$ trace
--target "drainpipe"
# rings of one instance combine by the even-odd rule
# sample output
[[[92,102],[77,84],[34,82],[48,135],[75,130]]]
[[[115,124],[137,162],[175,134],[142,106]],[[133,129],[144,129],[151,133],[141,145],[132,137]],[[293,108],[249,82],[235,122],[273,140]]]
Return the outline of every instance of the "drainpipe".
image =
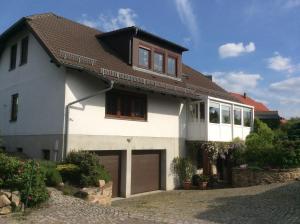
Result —
[[[64,160],[67,152],[68,146],[69,125],[69,119],[70,107],[75,104],[86,100],[92,98],[101,94],[110,91],[112,88],[113,90],[114,81],[110,81],[110,85],[108,88],[104,89],[103,89],[92,94],[77,100],[69,103],[69,104],[66,105],[65,110],[65,128],[62,151],[62,160]]]

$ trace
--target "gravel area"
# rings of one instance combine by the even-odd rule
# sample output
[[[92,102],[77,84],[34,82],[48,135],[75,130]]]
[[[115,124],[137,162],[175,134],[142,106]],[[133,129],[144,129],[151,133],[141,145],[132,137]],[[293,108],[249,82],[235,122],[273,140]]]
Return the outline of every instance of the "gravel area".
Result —
[[[266,223],[279,224],[286,223],[290,224],[295,223],[300,223],[300,182],[289,182],[291,183],[265,185],[243,188],[235,188],[221,189],[202,191],[198,190],[184,191],[173,191],[151,194],[144,196],[134,197],[113,202],[113,207],[120,208],[129,212],[141,213],[145,215],[163,218],[168,218],[172,217],[175,220],[185,220],[194,223],[198,222],[203,223],[222,223],[231,224],[238,223],[253,224]]]

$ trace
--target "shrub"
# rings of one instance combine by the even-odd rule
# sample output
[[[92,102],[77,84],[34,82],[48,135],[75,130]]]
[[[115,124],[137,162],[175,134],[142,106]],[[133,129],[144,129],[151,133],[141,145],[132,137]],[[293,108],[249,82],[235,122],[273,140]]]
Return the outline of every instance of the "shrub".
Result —
[[[98,186],[99,184],[99,180],[102,179],[106,181],[107,182],[111,179],[109,174],[104,168],[101,164],[100,166],[99,157],[94,153],[93,153],[86,151],[79,151],[77,152],[72,152],[67,156],[66,161],[68,163],[74,164],[78,166],[79,168],[79,176],[78,182],[79,180],[79,185],[83,187],[90,186]]]
[[[61,175],[64,182],[67,182],[74,185],[80,185],[80,180],[79,178],[80,174],[80,170],[78,166],[74,164],[62,164],[57,166],[57,170]]]
[[[178,176],[180,184],[183,185],[184,181],[188,180],[192,180],[191,179],[196,170],[194,166],[190,160],[185,158],[177,157],[178,158],[174,158],[173,163],[173,169],[174,173]]]
[[[264,123],[259,120],[260,119],[255,119],[254,126],[254,130],[251,134],[247,136],[246,141],[247,150],[259,150],[267,148],[271,148],[273,145],[273,141],[275,136],[273,131]]]
[[[39,161],[39,163],[41,166],[41,168],[45,175],[46,179],[46,181],[45,181],[47,186],[55,187],[59,185],[62,181],[62,178],[58,170],[56,169],[57,165],[55,162],[48,161],[44,160]]]
[[[41,169],[39,164],[32,160],[25,161],[21,161],[13,157],[10,157],[4,154],[0,154],[0,188],[4,188],[12,190],[16,190],[20,191],[21,195],[21,201],[28,204],[26,205],[30,207],[36,205],[47,200],[49,196],[45,184],[45,176]]]

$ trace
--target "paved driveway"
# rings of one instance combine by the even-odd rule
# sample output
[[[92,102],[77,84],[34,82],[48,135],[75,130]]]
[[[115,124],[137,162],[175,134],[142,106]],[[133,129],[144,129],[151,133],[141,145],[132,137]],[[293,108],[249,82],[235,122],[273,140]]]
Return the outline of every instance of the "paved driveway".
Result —
[[[50,201],[38,209],[34,209],[24,216],[18,216],[6,218],[0,217],[0,224],[12,224],[16,223],[27,224],[82,224],[98,223],[109,224],[138,224],[143,223],[147,224],[154,223],[201,223],[206,224],[210,223],[231,224],[253,224],[268,223],[281,224],[300,223],[300,182],[292,182],[284,184],[275,184],[245,188],[237,188],[213,190],[202,191],[198,190],[190,191],[176,191],[164,192],[114,201],[112,208],[106,208],[90,204],[80,199],[62,195],[58,190],[53,190]]]
[[[279,224],[288,223],[286,224],[300,223],[300,182],[292,182],[284,184],[275,184],[243,188],[237,188],[213,190],[201,191],[174,191],[158,193],[149,195],[131,198],[113,202],[113,206],[130,212],[141,213],[145,215],[176,220],[188,220],[192,223],[213,223],[232,224],[236,223],[255,224],[266,223]]]

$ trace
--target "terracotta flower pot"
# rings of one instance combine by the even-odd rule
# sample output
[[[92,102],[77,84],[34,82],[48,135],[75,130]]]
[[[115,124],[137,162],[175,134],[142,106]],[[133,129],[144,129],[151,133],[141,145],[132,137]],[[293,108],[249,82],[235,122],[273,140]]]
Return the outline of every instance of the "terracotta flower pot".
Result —
[[[199,182],[198,185],[199,183],[199,187],[202,191],[203,190],[207,189],[208,182]]]
[[[185,191],[186,190],[190,190],[192,184],[191,180],[185,180],[183,186]]]

